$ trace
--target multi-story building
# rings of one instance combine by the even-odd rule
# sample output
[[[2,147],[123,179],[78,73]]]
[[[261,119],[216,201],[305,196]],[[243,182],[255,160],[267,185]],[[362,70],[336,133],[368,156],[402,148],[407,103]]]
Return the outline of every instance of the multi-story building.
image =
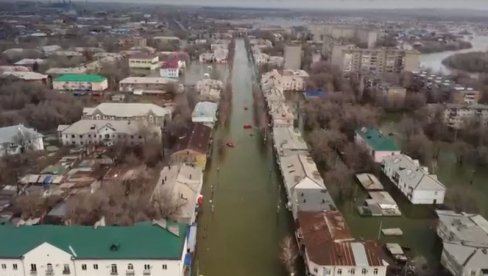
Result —
[[[212,129],[209,127],[199,123],[195,123],[187,130],[185,134],[180,137],[176,143],[171,155],[171,159],[173,162],[189,164],[190,165],[195,165],[205,170],[211,139],[211,135]]]
[[[30,150],[44,150],[43,135],[39,133],[35,130],[31,128],[28,128],[21,124],[12,126],[4,127],[0,127],[0,157],[6,155],[18,154]]]
[[[149,223],[139,223],[132,226],[86,226],[72,225],[68,226],[54,225],[38,225],[30,226],[0,225],[0,243],[2,247],[0,254],[0,276],[65,275],[82,276],[137,275],[183,276],[189,265],[187,254],[187,225],[163,221],[158,221],[153,224]]]
[[[96,92],[105,91],[108,87],[108,82],[106,77],[100,75],[92,74],[65,74],[58,77],[53,80],[53,89],[63,91],[77,91]]]
[[[462,129],[468,123],[472,121],[479,122],[483,126],[488,126],[488,105],[480,104],[473,104],[469,105],[465,104],[446,104],[444,112],[444,123],[448,126],[455,129]]]
[[[331,210],[330,211],[310,212],[298,212],[296,236],[302,255],[303,255],[308,275],[320,276],[325,275],[337,276],[346,275],[386,276],[388,263],[383,259],[381,247],[378,242],[370,240],[354,240],[344,218],[339,211]]]
[[[186,66],[185,61],[181,60],[176,56],[174,56],[167,60],[163,61],[161,67],[160,71],[160,75],[163,77],[170,78],[179,78],[181,70]]]
[[[443,242],[443,249],[441,257],[441,264],[453,275],[460,275],[464,276],[473,275],[479,276],[488,274],[488,222],[485,218],[478,214],[458,213],[453,211],[443,210],[436,210],[439,219],[437,229],[437,233]]]
[[[218,107],[217,103],[205,101],[201,102],[199,102],[196,104],[192,113],[192,122],[197,123],[201,123],[209,127],[213,128],[215,124],[217,121],[217,111]]]
[[[343,73],[399,73],[405,71],[414,71],[419,65],[419,52],[412,50],[410,51],[391,48],[362,49],[353,45],[335,45],[332,50],[331,59],[331,64],[338,66]]]
[[[302,51],[302,47],[299,43],[296,43],[292,44],[286,44],[284,48],[284,69],[286,69],[299,70],[301,67]]]
[[[129,63],[129,68],[134,69],[140,69],[155,70],[159,68],[160,67],[158,55],[145,53],[139,52],[141,53],[135,53],[131,55],[130,56],[128,61]]]
[[[158,91],[163,92],[167,90],[168,86],[177,82],[175,80],[171,80],[167,78],[161,77],[127,77],[119,82],[119,90],[125,92],[133,92],[138,90],[145,91]]]
[[[443,204],[446,191],[446,187],[437,179],[437,175],[433,174],[430,174],[428,168],[421,166],[418,160],[415,160],[408,156],[403,154],[398,154],[392,156],[384,157],[382,161],[382,169],[384,173],[392,182],[407,198],[412,204]]]
[[[306,79],[307,80],[309,76],[309,75],[306,71],[302,70],[295,70],[285,69],[284,71],[283,69],[282,80],[283,90],[286,91],[294,91],[301,92],[305,90]]]
[[[111,146],[120,143],[132,145],[137,145],[146,143],[152,141],[160,142],[162,137],[162,132],[160,127],[155,125],[150,125],[142,121],[118,120],[98,120],[82,119],[70,125],[62,125],[58,126],[58,134],[63,145],[74,145],[79,146],[103,144],[104,145]]]
[[[360,43],[370,48],[374,48],[379,37],[379,32],[375,30],[354,25],[343,25],[331,24],[329,25],[312,25],[308,27],[313,37],[313,41],[318,42],[325,42],[328,40],[334,40],[338,41],[356,39]]]
[[[95,107],[87,107],[83,109],[82,119],[93,120],[111,120],[115,121],[119,120],[138,121],[142,121],[146,123],[164,127],[167,122],[171,119],[172,109],[149,103],[102,103]]]
[[[370,128],[364,127],[355,131],[355,142],[356,144],[364,146],[368,151],[374,161],[379,163],[386,157],[394,155],[400,154],[400,148],[394,139],[390,136],[386,136],[377,129],[375,128]]]

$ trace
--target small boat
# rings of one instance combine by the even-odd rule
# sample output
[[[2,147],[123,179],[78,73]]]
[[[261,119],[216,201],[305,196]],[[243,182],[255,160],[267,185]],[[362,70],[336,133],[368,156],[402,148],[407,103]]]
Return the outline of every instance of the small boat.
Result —
[[[243,128],[246,129],[251,129],[252,127],[252,125],[250,124],[244,124]]]

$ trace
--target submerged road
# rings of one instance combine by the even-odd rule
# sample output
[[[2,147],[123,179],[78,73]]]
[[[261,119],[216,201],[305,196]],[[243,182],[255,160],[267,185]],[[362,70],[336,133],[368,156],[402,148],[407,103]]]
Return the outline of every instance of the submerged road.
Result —
[[[285,208],[280,193],[281,180],[274,164],[272,148],[270,144],[263,144],[262,139],[254,130],[243,129],[244,124],[253,122],[253,98],[252,94],[253,66],[248,59],[244,41],[238,38],[235,44],[235,51],[232,75],[232,109],[229,127],[219,126],[213,140],[233,141],[235,148],[226,148],[224,154],[219,154],[215,144],[211,160],[207,167],[203,192],[205,200],[199,219],[197,254],[193,271],[194,275],[215,276],[274,276],[287,275],[279,259],[279,243],[284,236],[292,234],[292,226],[289,212]]]

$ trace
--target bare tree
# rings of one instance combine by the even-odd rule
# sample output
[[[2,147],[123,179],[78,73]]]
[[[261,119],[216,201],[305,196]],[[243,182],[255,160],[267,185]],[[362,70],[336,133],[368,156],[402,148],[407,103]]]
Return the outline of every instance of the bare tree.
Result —
[[[295,275],[296,271],[296,261],[298,257],[298,250],[295,242],[291,236],[286,236],[288,237],[284,237],[280,244],[281,250],[280,259],[285,267],[285,268],[289,274],[291,276]]]

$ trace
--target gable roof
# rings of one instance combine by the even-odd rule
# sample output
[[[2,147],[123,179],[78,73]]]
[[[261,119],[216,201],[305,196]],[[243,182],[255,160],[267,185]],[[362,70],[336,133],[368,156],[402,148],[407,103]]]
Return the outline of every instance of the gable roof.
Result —
[[[190,127],[185,135],[178,140],[174,149],[175,152],[187,149],[193,150],[203,154],[207,153],[209,146],[210,136],[212,128],[199,123],[193,123],[191,127]]]
[[[91,226],[75,226],[45,225],[25,226],[17,227],[13,225],[0,225],[0,258],[19,258],[36,247],[46,242],[62,250],[71,254],[77,259],[181,259],[183,248],[185,241],[187,229],[186,225],[180,224],[167,225],[167,229],[150,223],[141,223],[131,226],[106,226],[95,228]]]
[[[360,136],[370,147],[377,151],[400,151],[399,147],[395,140],[391,137],[383,135],[379,130],[375,128],[370,128],[365,127],[355,130],[356,134]]]
[[[326,187],[322,178],[319,173],[315,163],[311,157],[307,155],[303,154],[297,154],[288,156],[280,157],[280,168],[282,172],[285,184],[288,190],[295,189],[296,185],[303,184],[306,188],[315,187],[318,189],[322,189],[326,190]]]
[[[19,135],[27,135],[35,137],[42,137],[42,134],[38,133],[38,132],[31,128],[28,128],[21,124],[12,126],[5,127],[1,127],[0,130],[0,144],[5,143],[9,143],[14,142],[14,139]]]
[[[157,116],[163,116],[171,114],[171,108],[162,107],[151,103],[102,103],[95,107],[87,108],[83,108],[83,115],[90,116],[94,114],[96,110],[107,116],[124,117],[129,117],[146,116],[150,112]]]
[[[192,117],[209,117],[216,118],[216,114],[218,106],[217,103],[216,103],[205,101],[201,102],[198,102],[195,106],[192,115]]]
[[[73,82],[96,82],[96,83],[105,81],[106,79],[105,77],[100,75],[94,74],[64,74],[54,79],[54,81]]]
[[[95,133],[106,127],[113,130],[116,133],[133,134],[137,134],[142,133],[143,128],[151,131],[151,133],[156,133],[159,135],[161,131],[159,127],[155,126],[146,125],[141,122],[125,120],[88,120],[82,119],[63,129],[64,125],[58,127],[63,134],[76,134]]]

